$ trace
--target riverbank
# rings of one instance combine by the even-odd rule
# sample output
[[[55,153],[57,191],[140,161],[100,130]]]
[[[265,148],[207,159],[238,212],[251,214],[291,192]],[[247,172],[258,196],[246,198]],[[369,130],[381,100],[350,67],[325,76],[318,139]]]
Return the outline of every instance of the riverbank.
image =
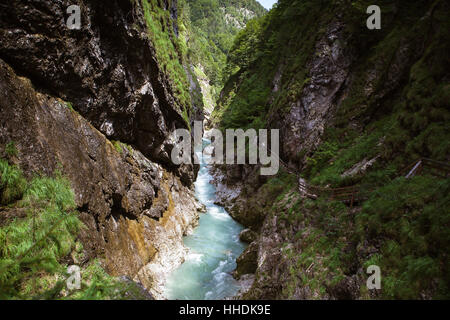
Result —
[[[240,288],[239,283],[233,278],[232,273],[236,266],[236,259],[244,250],[246,245],[239,240],[239,235],[243,228],[238,222],[234,221],[224,208],[215,204],[216,196],[216,189],[211,183],[212,177],[205,162],[209,157],[202,158],[199,149],[196,154],[201,159],[200,170],[195,185],[195,194],[199,201],[206,207],[206,211],[200,218],[198,226],[192,233],[184,238],[184,244],[189,250],[185,262],[169,276],[166,284],[165,293],[167,299],[221,299],[230,298],[237,294]],[[203,149],[211,142],[207,139],[203,139]]]

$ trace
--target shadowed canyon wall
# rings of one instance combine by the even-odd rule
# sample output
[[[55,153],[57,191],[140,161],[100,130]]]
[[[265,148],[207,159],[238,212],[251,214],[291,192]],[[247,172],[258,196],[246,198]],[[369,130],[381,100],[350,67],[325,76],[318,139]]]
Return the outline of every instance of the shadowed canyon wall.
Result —
[[[73,3],[69,1],[14,1],[3,7],[0,14],[0,151],[3,155],[6,144],[13,141],[19,153],[13,160],[29,178],[36,174],[51,175],[58,169],[70,180],[81,217],[86,226],[80,233],[88,258],[105,257],[107,271],[113,275],[126,275],[141,282],[157,297],[161,297],[161,287],[165,274],[183,261],[184,253],[182,238],[197,223],[199,207],[193,195],[192,187],[198,168],[191,165],[176,166],[171,163],[170,154],[174,144],[173,132],[177,128],[188,128],[190,121],[202,118],[201,107],[190,98],[199,92],[190,92],[186,101],[177,90],[173,74],[169,74],[166,65],[160,61],[149,31],[148,10],[157,10],[171,18],[161,24],[171,38],[177,33],[176,1],[151,2],[152,8],[144,7],[141,1],[116,0],[107,2],[99,1],[76,1],[81,9],[81,30],[69,30],[65,24],[67,17],[66,8]],[[174,49],[170,57],[183,68],[184,61]],[[188,75],[182,73],[183,82]]]

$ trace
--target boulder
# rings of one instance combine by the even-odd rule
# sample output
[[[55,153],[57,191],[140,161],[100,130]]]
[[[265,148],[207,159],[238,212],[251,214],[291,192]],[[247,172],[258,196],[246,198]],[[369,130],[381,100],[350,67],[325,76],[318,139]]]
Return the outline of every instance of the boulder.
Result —
[[[245,229],[240,233],[239,237],[241,241],[248,243],[250,243],[256,240],[257,236],[258,236],[256,232],[255,232],[250,229]]]
[[[237,267],[234,273],[235,278],[240,279],[242,275],[255,273],[257,266],[258,250],[258,246],[256,242],[252,242],[236,260]]]

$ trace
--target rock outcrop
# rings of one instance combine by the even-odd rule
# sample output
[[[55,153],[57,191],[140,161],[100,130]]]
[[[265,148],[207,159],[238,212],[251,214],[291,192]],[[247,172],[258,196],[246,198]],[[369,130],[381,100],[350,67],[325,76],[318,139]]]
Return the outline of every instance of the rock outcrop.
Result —
[[[184,108],[174,96],[173,91],[168,79],[156,57],[156,51],[148,36],[144,12],[140,1],[117,0],[111,1],[106,5],[101,1],[90,0],[80,1],[81,15],[81,30],[70,30],[66,25],[68,15],[65,10],[74,3],[69,0],[24,2],[17,0],[3,7],[0,13],[0,58],[13,67],[16,72],[31,79],[34,85],[43,91],[71,103],[78,112],[109,139],[118,140],[134,145],[149,159],[171,165],[170,154],[174,142],[168,138],[176,128],[188,128],[182,115]],[[183,178],[188,184],[194,181],[193,168],[182,168]],[[172,2],[171,6],[177,6],[176,2]],[[166,10],[170,4],[165,4]]]
[[[309,77],[305,83],[302,92],[298,100],[292,102],[287,113],[282,115],[275,113],[270,121],[272,126],[281,129],[282,155],[287,159],[291,159],[295,161],[304,161],[304,159],[297,159],[298,154],[305,150],[313,150],[319,145],[321,137],[327,124],[333,117],[341,89],[348,77],[350,65],[354,58],[353,53],[343,45],[343,24],[339,22],[333,22],[328,27],[324,35],[316,42],[314,55],[307,66]],[[276,88],[277,78],[274,78],[274,88]]]
[[[236,269],[234,273],[235,277],[239,279],[242,276],[248,274],[254,274],[257,269],[257,264],[258,246],[256,242],[252,242],[244,251],[238,258],[236,261],[237,265]]]
[[[259,175],[259,166],[243,165],[215,165],[211,167],[213,178],[212,182],[216,188],[216,197],[215,202],[225,208],[235,220],[254,231],[259,230],[266,214],[264,208],[270,205],[271,197],[266,193],[254,198],[247,197],[254,194],[262,184],[266,181],[266,177]]]
[[[251,243],[257,239],[258,234],[250,229],[244,229],[240,234],[239,236],[240,240],[247,243]]]

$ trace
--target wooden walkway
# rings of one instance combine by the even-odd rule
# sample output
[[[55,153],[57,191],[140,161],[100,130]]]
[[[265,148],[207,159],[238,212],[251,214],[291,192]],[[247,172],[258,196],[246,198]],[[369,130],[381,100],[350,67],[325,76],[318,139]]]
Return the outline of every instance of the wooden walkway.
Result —
[[[308,184],[304,179],[300,177],[300,173],[287,165],[284,161],[279,158],[280,164],[289,172],[297,175],[299,192],[310,198],[315,199],[319,197],[326,197],[331,201],[339,201],[348,204],[352,207],[356,204],[360,204],[369,197],[370,193],[374,191],[370,186],[357,184],[352,186],[339,188],[321,187]],[[410,164],[410,165],[399,171],[399,176],[403,176],[408,179],[420,174],[427,173],[442,178],[450,178],[450,164],[426,158],[421,158]]]

